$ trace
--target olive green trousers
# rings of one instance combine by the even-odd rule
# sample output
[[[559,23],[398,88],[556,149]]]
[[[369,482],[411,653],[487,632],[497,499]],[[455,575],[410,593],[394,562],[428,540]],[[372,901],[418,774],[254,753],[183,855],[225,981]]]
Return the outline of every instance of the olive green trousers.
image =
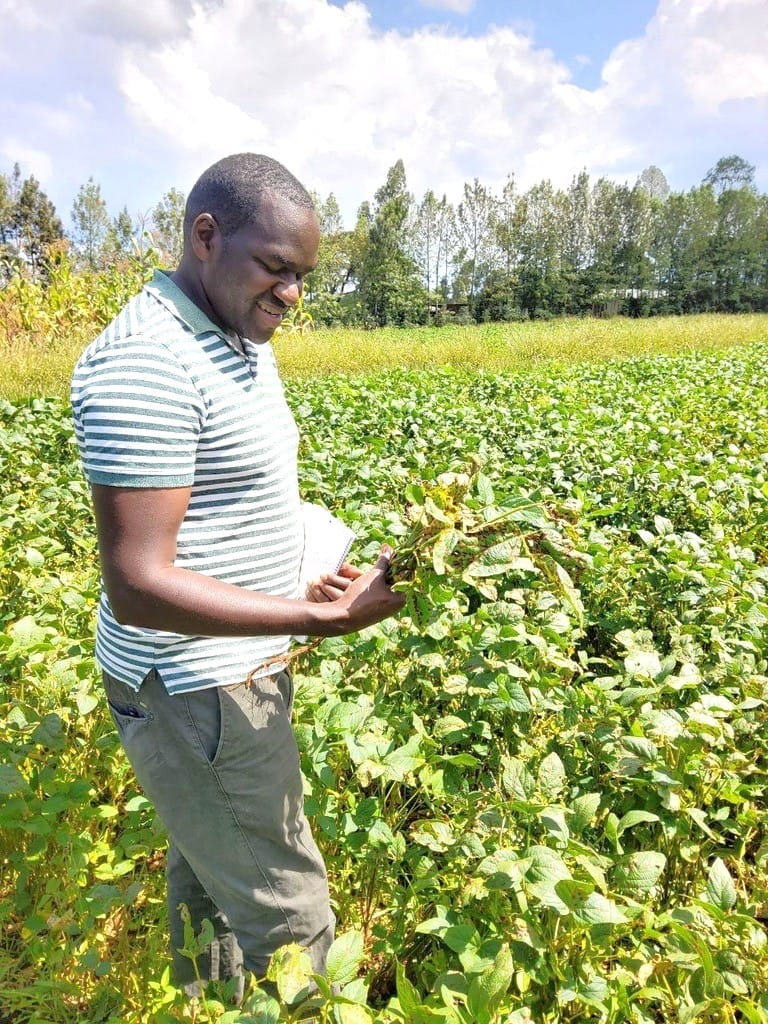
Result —
[[[197,961],[202,980],[224,980],[242,975],[244,968],[262,978],[276,948],[296,941],[310,952],[316,973],[324,973],[327,951],[333,939],[335,920],[330,907],[326,871],[303,812],[303,791],[298,751],[290,720],[293,698],[292,679],[287,671],[257,680],[250,686],[219,687],[169,696],[157,672],[152,669],[138,690],[104,672],[103,678],[110,710],[139,784],[155,808],[169,835],[167,870],[169,923],[175,982],[197,995],[193,962],[177,953],[183,941],[182,903],[188,907],[196,934],[205,918],[213,923],[215,938],[207,953]]]

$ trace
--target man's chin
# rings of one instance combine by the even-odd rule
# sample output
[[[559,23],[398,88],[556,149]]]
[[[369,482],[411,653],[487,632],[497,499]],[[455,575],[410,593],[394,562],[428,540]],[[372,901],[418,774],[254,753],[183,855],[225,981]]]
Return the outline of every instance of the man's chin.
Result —
[[[252,342],[257,344],[266,342],[271,340],[275,332],[280,325],[279,323],[271,327],[262,322],[258,324],[250,324],[249,331],[245,336]]]

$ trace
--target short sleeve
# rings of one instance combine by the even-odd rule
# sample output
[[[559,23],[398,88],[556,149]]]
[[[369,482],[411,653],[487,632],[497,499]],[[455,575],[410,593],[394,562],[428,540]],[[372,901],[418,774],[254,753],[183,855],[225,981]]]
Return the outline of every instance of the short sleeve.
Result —
[[[149,488],[190,486],[194,481],[197,445],[205,414],[205,404],[188,371],[168,348],[149,338],[131,337],[102,347],[94,346],[85,353],[75,368],[71,392],[75,431],[87,479],[92,483],[126,487]]]

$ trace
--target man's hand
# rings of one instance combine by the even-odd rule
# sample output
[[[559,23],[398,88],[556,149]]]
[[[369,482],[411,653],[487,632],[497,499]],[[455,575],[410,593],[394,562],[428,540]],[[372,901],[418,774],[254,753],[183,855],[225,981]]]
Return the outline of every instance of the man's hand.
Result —
[[[311,581],[307,584],[306,596],[307,600],[318,602],[338,600],[344,593],[352,581],[363,575],[363,570],[345,562],[340,568],[337,574],[328,573],[322,575],[319,579]]]
[[[338,574],[327,574],[307,586],[310,600],[318,602],[334,602],[334,610],[347,613],[341,620],[343,633],[361,629],[392,615],[401,609],[406,599],[403,595],[392,590],[387,580],[393,549],[388,545],[383,545],[378,559],[373,568],[366,572],[345,563]],[[334,620],[339,622],[338,615],[334,615]]]
[[[387,580],[393,552],[391,546],[384,544],[381,549],[379,557],[373,568],[351,580],[340,597],[331,604],[333,618],[341,627],[339,632],[344,633],[358,630],[393,615],[402,608],[406,598],[400,593],[393,591]]]
[[[396,613],[404,603],[403,596],[392,591],[385,579],[393,549],[385,545],[375,566],[365,573],[349,565],[318,588],[323,600],[293,600],[249,590],[175,565],[177,535],[189,502],[189,488],[143,489],[92,485],[104,584],[117,620],[128,625],[196,636],[284,635],[335,636],[355,631]]]

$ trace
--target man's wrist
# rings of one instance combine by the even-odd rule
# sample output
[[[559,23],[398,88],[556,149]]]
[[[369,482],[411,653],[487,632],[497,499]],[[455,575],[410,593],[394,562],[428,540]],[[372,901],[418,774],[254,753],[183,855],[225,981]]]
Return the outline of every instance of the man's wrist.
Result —
[[[338,636],[350,631],[348,612],[340,599],[336,601],[320,602],[306,602],[307,621],[306,626],[302,631],[308,635],[323,636]]]

